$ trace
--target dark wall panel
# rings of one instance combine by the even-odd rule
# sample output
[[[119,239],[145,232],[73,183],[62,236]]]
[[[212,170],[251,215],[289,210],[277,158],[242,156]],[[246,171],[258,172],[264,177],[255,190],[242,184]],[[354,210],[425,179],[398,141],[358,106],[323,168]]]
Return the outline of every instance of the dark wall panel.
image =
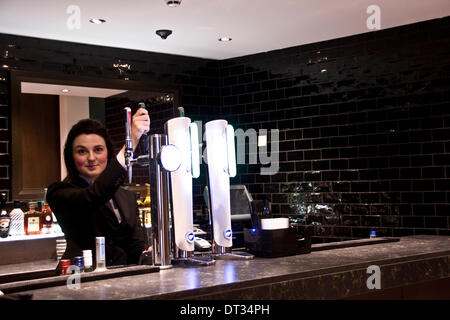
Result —
[[[275,145],[270,139],[270,129],[279,129],[279,171],[272,175],[262,175],[260,157],[256,163],[247,163],[238,165],[238,175],[231,183],[247,185],[254,198],[271,200],[274,214],[289,216],[293,223],[312,223],[316,225],[315,234],[323,241],[369,236],[369,230],[376,230],[379,236],[398,236],[414,234],[449,234],[450,138],[450,47],[449,43],[450,21],[448,17],[395,28],[221,61],[61,42],[0,34],[1,63],[9,65],[0,72],[0,112],[7,117],[10,113],[8,92],[9,70],[20,70],[79,76],[96,77],[100,79],[126,79],[153,84],[174,85],[180,89],[180,103],[193,120],[205,121],[225,117],[236,129],[249,130],[269,129],[269,155]],[[204,166],[201,177],[194,182],[194,203],[197,209],[203,205],[201,193],[206,182]],[[9,138],[7,130],[0,132],[0,164],[10,168],[10,158],[1,152],[8,149]],[[106,123],[120,119],[120,108],[106,109]],[[131,69],[121,71],[111,66],[118,61],[131,64]],[[0,189],[9,189],[8,179],[0,179]],[[109,128],[117,131],[117,138],[124,129],[114,125]],[[165,120],[155,115],[155,124]]]
[[[445,234],[449,233],[450,97],[450,18],[445,18],[396,28],[222,61],[221,66],[221,89],[223,115],[238,129],[279,129],[279,172],[273,175],[260,175],[261,164],[239,166],[240,175],[232,182],[246,184],[255,198],[266,198],[271,201],[274,213],[291,217],[293,222],[316,224],[316,234],[327,240],[357,237],[368,237],[370,230],[376,230],[379,236],[398,236],[414,234]]]

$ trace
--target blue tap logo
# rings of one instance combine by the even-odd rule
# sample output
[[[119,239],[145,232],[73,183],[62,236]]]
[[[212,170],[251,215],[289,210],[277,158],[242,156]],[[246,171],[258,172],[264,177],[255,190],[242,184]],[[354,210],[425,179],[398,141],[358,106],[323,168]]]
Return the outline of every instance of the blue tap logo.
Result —
[[[227,229],[226,231],[225,229],[224,235],[226,239],[231,239],[232,235],[232,233],[231,229]]]
[[[189,243],[192,243],[194,241],[195,237],[194,233],[190,232],[186,234],[186,238]]]

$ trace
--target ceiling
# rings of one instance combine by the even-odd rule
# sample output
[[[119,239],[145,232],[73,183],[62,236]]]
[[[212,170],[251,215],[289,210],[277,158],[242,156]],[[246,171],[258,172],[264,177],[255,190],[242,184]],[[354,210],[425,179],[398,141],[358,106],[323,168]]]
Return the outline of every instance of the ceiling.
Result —
[[[127,90],[107,89],[103,88],[87,87],[75,86],[63,85],[47,84],[27,82],[21,82],[21,93],[42,94],[70,96],[93,97],[104,98],[123,93],[128,91]]]
[[[214,59],[224,59],[337,38],[372,31],[367,28],[367,20],[373,16],[374,11],[366,12],[369,6],[375,4],[380,8],[381,29],[393,27],[450,15],[450,0],[279,0],[182,0],[181,6],[174,8],[168,7],[165,0],[79,0],[75,1],[59,0],[0,0],[0,33],[19,35],[90,44]],[[173,33],[165,41],[154,33],[159,29],[171,29]],[[88,22],[92,18],[106,19],[106,23],[99,25]],[[232,42],[219,42],[218,38],[226,36],[231,37]],[[75,5],[79,12],[71,10],[71,5]]]

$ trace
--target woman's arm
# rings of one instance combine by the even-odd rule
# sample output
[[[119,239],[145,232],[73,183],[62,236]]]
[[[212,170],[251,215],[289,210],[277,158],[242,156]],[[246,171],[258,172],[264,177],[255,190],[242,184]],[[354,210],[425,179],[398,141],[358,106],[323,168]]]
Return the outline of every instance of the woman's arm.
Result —
[[[111,199],[120,186],[126,181],[127,173],[115,157],[113,158],[105,169],[93,183],[84,188],[68,182],[57,182],[50,185],[47,192],[47,200],[50,206],[55,213],[64,213],[64,215],[76,214],[78,216],[83,214],[85,209],[102,205]]]

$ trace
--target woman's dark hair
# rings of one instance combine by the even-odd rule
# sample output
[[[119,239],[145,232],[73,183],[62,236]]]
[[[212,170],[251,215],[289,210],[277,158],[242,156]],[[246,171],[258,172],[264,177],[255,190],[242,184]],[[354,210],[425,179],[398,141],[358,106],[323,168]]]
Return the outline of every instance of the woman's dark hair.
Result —
[[[95,134],[101,136],[105,141],[106,146],[108,154],[108,164],[114,155],[113,145],[110,137],[106,128],[103,124],[96,120],[90,119],[83,119],[74,125],[69,132],[65,143],[64,150],[64,159],[67,170],[67,176],[63,181],[70,182],[79,175],[79,173],[75,165],[73,155],[73,143],[76,138],[77,137],[82,134]]]

